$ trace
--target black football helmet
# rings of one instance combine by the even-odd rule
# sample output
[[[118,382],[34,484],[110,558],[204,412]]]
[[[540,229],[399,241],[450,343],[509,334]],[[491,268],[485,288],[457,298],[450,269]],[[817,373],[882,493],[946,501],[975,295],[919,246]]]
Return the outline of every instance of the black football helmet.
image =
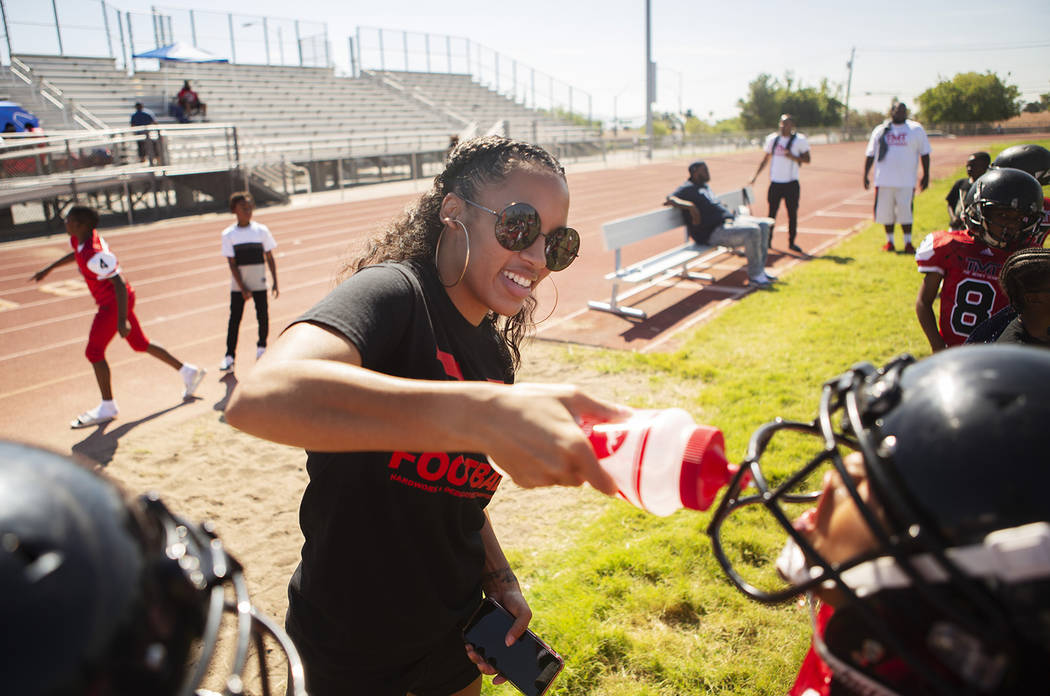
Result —
[[[1018,169],[1004,168],[993,168],[973,182],[965,197],[962,218],[969,233],[975,240],[997,249],[1016,250],[1033,242],[1037,235],[1043,212],[1043,198],[1041,185],[1031,175]]]
[[[823,385],[818,416],[810,423],[776,420],[759,428],[751,438],[746,459],[730,485],[708,528],[719,563],[739,590],[759,602],[779,602],[819,590],[840,598],[823,631],[814,616],[814,647],[849,694],[1029,694],[1031,685],[1044,685],[1050,652],[1050,503],[1050,426],[1050,350],[1019,346],[992,345],[956,347],[919,362],[905,355],[878,370],[865,362]],[[792,524],[793,510],[815,505],[823,474],[837,471],[876,546],[833,564]],[[752,518],[770,514],[789,539],[773,573],[770,562],[757,563],[753,535],[734,534],[734,517]],[[812,442],[816,436],[819,452],[799,467],[774,471],[765,463],[767,453],[775,460],[780,438]],[[864,486],[877,504],[868,504],[843,460],[849,449],[862,453]]]
[[[1035,144],[1024,144],[1011,147],[1004,150],[998,155],[992,164],[993,167],[1018,169],[1031,175],[1043,186],[1050,185],[1050,150]]]
[[[269,693],[264,634],[273,637],[287,658],[290,695],[305,696],[303,668],[293,644],[281,628],[251,605],[241,567],[207,525],[192,525],[173,514],[152,494],[128,502],[109,482],[57,454],[19,444],[0,442],[0,641],[0,672],[4,693],[34,696],[192,695],[200,687],[215,653],[224,611],[236,616],[232,663],[222,688],[227,695],[243,693],[242,674],[254,639],[263,693]]]

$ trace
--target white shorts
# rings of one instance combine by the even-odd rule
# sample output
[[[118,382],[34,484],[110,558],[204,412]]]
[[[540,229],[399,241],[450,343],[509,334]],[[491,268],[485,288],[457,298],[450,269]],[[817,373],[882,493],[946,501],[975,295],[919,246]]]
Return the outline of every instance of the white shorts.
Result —
[[[876,188],[876,193],[874,213],[875,222],[881,224],[911,224],[913,220],[912,207],[914,188],[910,187],[895,187],[881,186]]]

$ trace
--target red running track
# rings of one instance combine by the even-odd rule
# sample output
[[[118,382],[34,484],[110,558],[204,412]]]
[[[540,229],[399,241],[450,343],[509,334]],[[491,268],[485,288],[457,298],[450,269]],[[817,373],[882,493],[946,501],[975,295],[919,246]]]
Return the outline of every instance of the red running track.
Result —
[[[210,410],[221,411],[236,381],[232,376],[222,379],[217,366],[224,353],[230,274],[219,250],[219,233],[233,219],[228,215],[210,215],[134,227],[102,229],[137,294],[136,310],[147,336],[183,360],[204,366],[210,371],[194,400],[181,401],[182,382],[174,371],[147,355],[134,353],[119,337],[107,350],[120,417],[104,429],[110,439],[146,420],[196,417]],[[97,385],[83,352],[95,306],[73,264],[56,270],[39,286],[28,279],[37,270],[70,250],[65,234],[0,246],[0,437],[49,446],[61,451],[90,443],[97,429],[70,430],[69,420],[98,403]],[[716,282],[677,281],[653,284],[630,300],[649,312],[649,319],[641,321],[586,309],[588,299],[607,300],[611,289],[603,277],[613,266],[613,253],[601,249],[600,224],[659,207],[665,195],[685,179],[689,156],[677,160],[609,169],[568,168],[572,201],[569,222],[581,232],[583,253],[575,265],[556,275],[559,302],[552,316],[539,327],[539,338],[642,351],[667,350],[678,333],[745,295],[743,259],[729,254],[715,268]],[[278,242],[277,259],[281,296],[270,303],[271,337],[332,288],[342,263],[361,250],[366,239],[419,193],[412,193],[348,202],[260,209],[255,218],[269,226]],[[873,192],[862,190],[863,142],[813,147],[813,163],[803,168],[799,245],[816,255],[870,219]],[[706,156],[715,192],[745,186],[761,157],[757,151]],[[994,138],[934,140],[933,177],[944,176],[962,165],[968,154]],[[786,251],[785,213],[781,211],[768,264],[780,274],[806,259]],[[254,360],[255,323],[252,309],[246,308],[238,351],[242,373]],[[639,260],[679,242],[676,231],[636,245],[624,252],[624,262]],[[548,313],[555,293],[546,283],[540,288],[538,317]],[[756,186],[756,215],[765,213],[765,171]],[[399,188],[420,192],[425,184],[414,183]]]

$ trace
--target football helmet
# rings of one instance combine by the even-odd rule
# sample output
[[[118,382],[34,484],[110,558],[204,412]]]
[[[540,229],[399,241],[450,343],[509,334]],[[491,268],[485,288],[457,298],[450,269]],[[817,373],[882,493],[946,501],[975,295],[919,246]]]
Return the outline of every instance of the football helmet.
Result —
[[[823,384],[818,415],[811,423],[778,419],[759,428],[750,439],[747,455],[708,527],[717,558],[731,581],[747,596],[766,603],[785,601],[807,592],[813,609],[814,648],[848,692],[870,694],[1013,694],[1044,681],[1050,645],[1050,483],[1050,429],[1045,422],[1050,409],[1050,351],[1022,346],[993,345],[956,347],[919,362],[902,355],[879,370],[866,362]],[[832,548],[794,524],[792,511],[818,504],[823,476],[841,477],[841,487],[830,489],[848,506],[851,500],[871,542],[848,557],[832,561],[816,547]],[[756,514],[769,514],[789,538],[776,564],[756,561],[754,534],[734,534],[734,517],[754,520]],[[797,438],[818,454],[790,469],[774,470],[764,461],[781,437]],[[836,598],[834,612],[821,631],[813,593]],[[862,453],[862,471],[843,459],[849,449]]]
[[[1050,150],[1035,144],[1024,144],[1011,147],[1004,150],[998,155],[992,164],[993,167],[1018,169],[1031,175],[1043,186],[1050,185]]]
[[[222,688],[226,694],[243,693],[243,675],[253,640],[258,654],[261,689],[269,694],[264,635],[269,635],[284,652],[288,666],[289,694],[305,696],[302,664],[293,645],[282,629],[251,604],[241,566],[226,551],[208,525],[194,525],[171,513],[154,494],[127,501],[111,483],[57,454],[16,443],[0,442],[0,661],[4,692],[26,696],[149,694],[189,696],[197,691],[215,654],[224,612],[235,615],[236,636],[230,644],[234,654]]]
[[[962,218],[971,237],[980,242],[997,249],[1014,250],[1028,244],[1035,238],[1043,214],[1043,197],[1041,185],[1027,172],[1010,168],[993,168],[973,182],[965,197]]]

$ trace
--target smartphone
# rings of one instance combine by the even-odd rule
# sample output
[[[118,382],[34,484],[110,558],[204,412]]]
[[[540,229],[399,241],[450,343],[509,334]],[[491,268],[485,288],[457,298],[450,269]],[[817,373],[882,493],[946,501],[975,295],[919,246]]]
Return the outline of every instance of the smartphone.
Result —
[[[505,646],[505,638],[515,619],[510,613],[494,600],[486,597],[463,629],[464,640],[473,646],[475,651],[521,692],[527,696],[541,696],[547,692],[556,677],[564,667],[564,659],[528,629],[511,647]]]

